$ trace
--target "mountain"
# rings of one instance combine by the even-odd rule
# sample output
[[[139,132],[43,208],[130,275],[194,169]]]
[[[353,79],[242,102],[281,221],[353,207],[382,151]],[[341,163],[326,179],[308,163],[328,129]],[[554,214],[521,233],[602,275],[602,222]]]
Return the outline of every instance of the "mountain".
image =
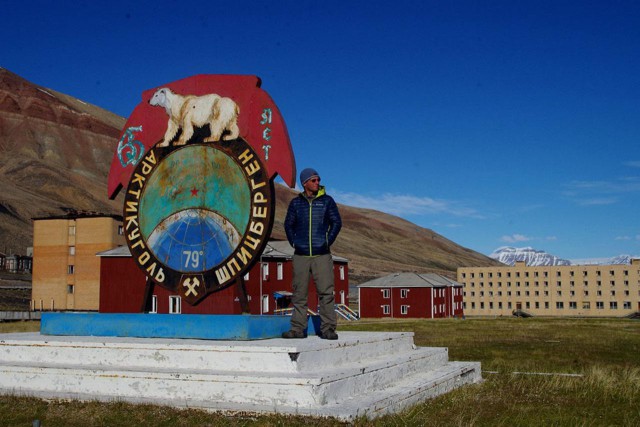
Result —
[[[624,254],[612,257],[604,258],[575,259],[571,259],[571,264],[574,265],[627,265],[631,264],[631,259],[636,259],[640,258],[639,256],[633,256]]]
[[[37,216],[58,215],[75,210],[98,211],[108,213],[115,213],[121,211],[122,202],[107,200],[105,182],[120,131],[126,120],[107,111],[55,91],[35,85],[0,67],[0,187],[0,252],[24,254],[28,246],[32,246],[32,224],[30,218]]]
[[[565,260],[540,250],[536,250],[530,247],[521,248],[507,247],[500,247],[493,252],[490,257],[504,264],[514,266],[516,261],[525,261],[527,266],[576,265],[604,265],[627,264],[631,264],[631,259],[640,257],[628,255],[619,255],[614,257],[606,258],[581,259]]]
[[[504,264],[512,266],[518,261],[524,261],[529,266],[541,266],[564,265],[571,265],[571,262],[560,258],[540,250],[536,250],[530,247],[521,248],[507,247],[500,247],[488,256]]]
[[[34,84],[0,67],[0,211],[0,252],[25,253],[27,247],[32,245],[32,217],[63,214],[72,211],[94,211],[111,214],[122,212],[122,200],[110,201],[106,195],[107,176],[120,132],[125,123],[125,119],[100,108],[63,94]],[[457,267],[498,265],[496,261],[481,254],[465,248],[428,229],[420,227],[397,217],[376,211],[340,205],[344,226],[333,249],[336,254],[350,259],[350,277],[353,283],[393,272],[438,272],[454,277]],[[289,200],[295,196],[295,191],[277,184],[276,193],[276,216],[272,238],[285,239],[283,223]]]

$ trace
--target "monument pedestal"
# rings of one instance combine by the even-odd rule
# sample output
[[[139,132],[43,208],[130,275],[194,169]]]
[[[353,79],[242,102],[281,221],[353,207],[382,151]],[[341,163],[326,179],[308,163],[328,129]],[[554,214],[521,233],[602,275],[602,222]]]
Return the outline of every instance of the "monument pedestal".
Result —
[[[47,336],[36,333],[0,334],[0,393],[10,394],[108,401],[116,400],[222,411],[262,412],[335,417],[347,421],[363,415],[372,418],[386,413],[395,412],[420,401],[442,394],[462,385],[481,381],[480,362],[449,362],[447,348],[415,347],[412,333],[360,332],[339,331],[340,339],[336,341],[325,341],[316,336],[290,340],[279,338],[255,341],[217,341],[185,339],[73,336]]]

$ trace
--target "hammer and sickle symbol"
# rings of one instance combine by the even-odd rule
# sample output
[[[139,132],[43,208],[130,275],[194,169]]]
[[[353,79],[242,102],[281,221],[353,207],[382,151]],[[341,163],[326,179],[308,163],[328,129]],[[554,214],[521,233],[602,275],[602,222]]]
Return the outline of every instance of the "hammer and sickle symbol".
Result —
[[[185,296],[190,296],[188,295],[192,294],[197,297],[198,293],[195,289],[200,286],[200,281],[196,278],[187,278],[183,283],[184,287],[188,288],[186,292],[185,291]]]

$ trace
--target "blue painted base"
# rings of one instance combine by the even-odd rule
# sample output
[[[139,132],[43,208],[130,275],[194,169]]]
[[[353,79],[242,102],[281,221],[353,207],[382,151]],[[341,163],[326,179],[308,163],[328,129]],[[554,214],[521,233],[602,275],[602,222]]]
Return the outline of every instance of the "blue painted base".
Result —
[[[276,338],[289,329],[291,316],[220,315],[170,314],[122,314],[100,313],[43,313],[41,321],[41,335],[129,337],[228,340],[250,340]],[[313,335],[320,330],[320,316],[311,316],[309,320],[308,334]]]

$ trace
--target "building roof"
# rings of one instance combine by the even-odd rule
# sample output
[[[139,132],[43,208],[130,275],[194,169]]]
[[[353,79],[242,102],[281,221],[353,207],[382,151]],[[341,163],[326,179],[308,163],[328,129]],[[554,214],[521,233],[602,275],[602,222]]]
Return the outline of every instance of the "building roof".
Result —
[[[356,287],[371,288],[387,288],[400,287],[404,288],[411,287],[442,287],[463,286],[460,283],[440,275],[432,273],[425,274],[409,273],[396,273],[372,280],[359,285]]]
[[[262,257],[265,258],[282,258],[291,259],[294,254],[294,250],[287,240],[283,241],[272,240],[268,242],[268,243],[263,252]],[[334,255],[332,255],[333,261],[343,262],[347,262],[349,261],[345,258]]]
[[[57,220],[62,219],[69,220],[85,218],[112,218],[118,221],[123,221],[123,217],[120,215],[103,213],[91,211],[71,211],[67,213],[62,215],[55,215],[43,217],[33,217],[32,220]]]
[[[269,241],[263,252],[262,257],[263,259],[274,258],[292,259],[294,251],[287,241]],[[102,257],[130,257],[131,255],[128,246],[120,246],[115,248],[97,253],[96,255]],[[333,260],[340,262],[348,262],[347,259],[333,255]]]
[[[129,249],[128,246],[118,246],[118,247],[100,252],[97,253],[96,256],[105,257],[131,257],[131,254]]]

